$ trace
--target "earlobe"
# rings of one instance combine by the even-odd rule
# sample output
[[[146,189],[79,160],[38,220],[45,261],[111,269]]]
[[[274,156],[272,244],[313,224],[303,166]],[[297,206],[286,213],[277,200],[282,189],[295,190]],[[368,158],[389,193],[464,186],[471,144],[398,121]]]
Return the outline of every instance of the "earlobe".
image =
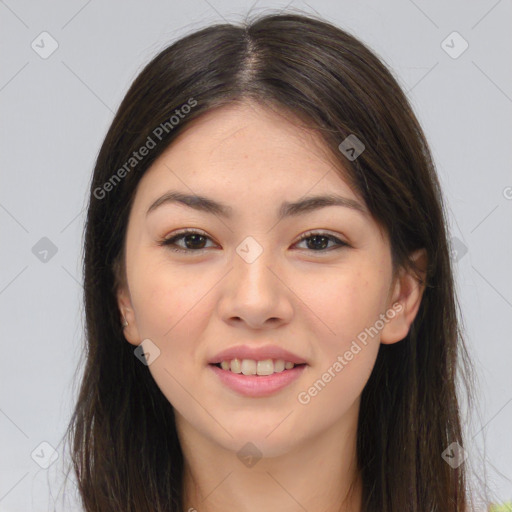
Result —
[[[407,271],[403,268],[400,269],[398,277],[396,278],[390,304],[395,312],[395,314],[384,327],[381,333],[381,343],[390,344],[398,342],[404,339],[407,335],[420,307],[425,287],[425,283],[427,264],[427,256],[425,248],[412,253],[411,258],[415,263],[418,269],[418,275],[412,271]],[[397,303],[401,307],[396,307]]]

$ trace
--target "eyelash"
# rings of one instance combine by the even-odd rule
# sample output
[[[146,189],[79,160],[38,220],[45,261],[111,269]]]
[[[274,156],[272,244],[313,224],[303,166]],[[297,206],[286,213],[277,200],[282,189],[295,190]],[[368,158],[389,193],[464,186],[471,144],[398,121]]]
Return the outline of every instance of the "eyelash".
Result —
[[[182,239],[188,235],[199,235],[211,240],[204,232],[190,229],[186,229],[167,239],[163,239],[158,242],[158,245],[166,247],[174,252],[183,253],[197,253],[206,250],[206,248],[198,249],[193,249],[173,248],[171,247],[177,240]],[[310,231],[301,236],[301,238],[295,243],[297,244],[303,241],[316,236],[328,238],[328,240],[336,243],[338,247],[333,249],[340,249],[344,247],[350,247],[349,244],[326,232]],[[323,249],[315,250],[310,249],[307,251],[311,252],[322,253],[329,252],[334,248]]]

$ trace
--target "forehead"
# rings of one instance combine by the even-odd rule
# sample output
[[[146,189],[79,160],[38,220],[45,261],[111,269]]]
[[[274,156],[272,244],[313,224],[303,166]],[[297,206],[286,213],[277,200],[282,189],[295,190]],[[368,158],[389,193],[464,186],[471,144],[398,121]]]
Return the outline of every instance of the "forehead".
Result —
[[[318,134],[300,125],[300,121],[282,113],[249,103],[228,105],[203,114],[188,125],[148,170],[138,186],[141,193],[166,185],[180,185],[192,193],[194,188],[201,187],[203,192],[207,190],[220,191],[226,188],[244,190],[250,189],[254,194],[261,193],[265,195],[270,191],[285,193],[295,199],[308,193],[338,192],[349,198],[361,200],[344,177],[345,171],[338,162],[334,161],[332,154]]]

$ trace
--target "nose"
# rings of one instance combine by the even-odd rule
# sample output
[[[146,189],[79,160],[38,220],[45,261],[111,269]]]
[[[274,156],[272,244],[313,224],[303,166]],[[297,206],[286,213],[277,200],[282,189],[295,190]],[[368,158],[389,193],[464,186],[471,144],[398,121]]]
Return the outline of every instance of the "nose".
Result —
[[[242,323],[252,329],[275,328],[290,321],[293,315],[292,297],[293,293],[287,285],[285,276],[270,251],[264,251],[253,261],[246,259],[235,254],[233,258],[233,268],[223,281],[223,286],[221,298],[219,302],[219,313],[223,320],[234,325]]]

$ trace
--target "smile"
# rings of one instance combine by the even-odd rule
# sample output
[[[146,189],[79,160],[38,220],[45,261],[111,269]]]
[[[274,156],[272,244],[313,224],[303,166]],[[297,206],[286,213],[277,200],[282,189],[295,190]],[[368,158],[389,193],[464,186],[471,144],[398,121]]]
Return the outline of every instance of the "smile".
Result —
[[[237,374],[266,376],[292,369],[297,365],[295,363],[281,359],[272,360],[272,359],[259,360],[249,359],[236,359],[222,361],[222,362],[215,365],[224,370],[230,371]]]

